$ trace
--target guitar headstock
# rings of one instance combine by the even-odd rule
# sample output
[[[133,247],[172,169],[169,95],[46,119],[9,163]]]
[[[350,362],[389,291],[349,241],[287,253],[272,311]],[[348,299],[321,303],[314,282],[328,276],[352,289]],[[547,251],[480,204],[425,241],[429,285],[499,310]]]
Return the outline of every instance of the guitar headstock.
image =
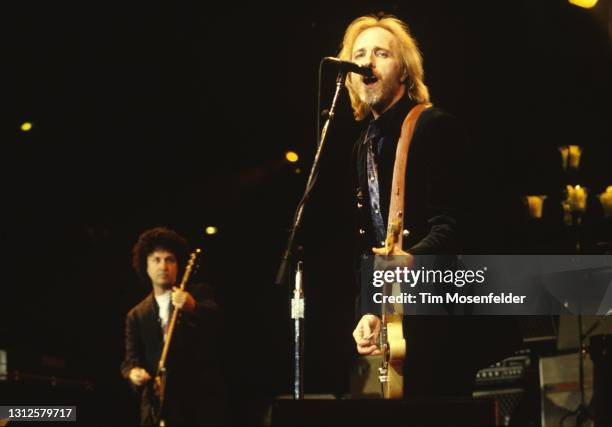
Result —
[[[394,248],[397,246],[400,240],[400,234],[402,229],[403,223],[402,221],[403,215],[401,211],[398,213],[396,218],[391,221],[388,225],[387,237],[385,243],[385,249],[387,254],[392,253]]]
[[[191,271],[194,266],[195,262],[195,261],[200,250],[198,249],[195,250],[197,251],[192,252],[189,257],[186,268],[186,271]]]
[[[192,269],[192,273],[190,274],[194,275],[198,274],[199,270],[201,266],[201,258],[200,260],[199,256],[201,253],[201,249],[197,248],[192,255],[195,255],[194,259],[194,263]]]
[[[193,269],[196,262],[196,260],[198,256],[201,252],[199,248],[190,254],[181,283],[180,288],[183,289],[188,281]]]

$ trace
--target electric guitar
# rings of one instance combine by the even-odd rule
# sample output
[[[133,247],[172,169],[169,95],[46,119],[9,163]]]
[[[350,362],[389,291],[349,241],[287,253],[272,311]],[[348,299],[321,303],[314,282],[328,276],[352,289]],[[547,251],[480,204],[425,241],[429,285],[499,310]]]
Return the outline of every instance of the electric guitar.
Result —
[[[382,309],[382,321],[379,346],[382,352],[382,357],[381,366],[379,369],[379,379],[381,383],[382,393],[384,399],[403,399],[404,389],[403,366],[406,354],[406,344],[403,333],[403,320],[402,309],[395,310],[390,306],[394,304],[387,303],[383,298]],[[402,213],[398,211],[398,217],[389,223],[385,247],[386,253],[391,254],[396,246],[401,242],[402,218]],[[383,288],[383,295],[393,295],[393,284],[384,283]]]
[[[404,338],[402,321],[404,308],[400,305],[393,310],[389,310],[388,305],[383,298],[382,313],[382,324],[380,338],[380,347],[383,355],[382,365],[379,369],[383,395],[384,399],[401,399],[404,393],[403,368],[406,352],[406,343]],[[410,144],[415,127],[421,113],[432,104],[419,104],[410,110],[402,125],[400,137],[397,146],[392,180],[387,237],[385,243],[386,254],[392,254],[395,248],[402,248],[402,236],[403,221],[406,167]],[[383,289],[383,295],[393,295],[393,284],[384,284]]]
[[[177,320],[180,309],[175,309],[172,314],[167,331],[164,337],[164,345],[159,362],[157,372],[153,382],[153,390],[156,401],[152,408],[155,425],[165,426],[165,422],[161,416],[165,396],[166,380],[167,377],[166,362]],[[196,249],[190,256],[179,287],[180,290],[184,290],[192,272],[197,256],[200,252],[200,249]]]

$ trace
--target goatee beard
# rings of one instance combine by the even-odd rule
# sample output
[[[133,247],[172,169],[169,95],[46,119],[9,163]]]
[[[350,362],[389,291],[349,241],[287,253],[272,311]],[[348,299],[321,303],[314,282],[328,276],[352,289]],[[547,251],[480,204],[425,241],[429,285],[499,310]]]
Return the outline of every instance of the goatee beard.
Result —
[[[362,101],[367,107],[371,109],[375,108],[381,104],[383,96],[382,90],[377,91],[375,90],[370,90],[366,87],[362,96]]]
[[[380,93],[366,93],[362,100],[363,103],[371,110],[379,111],[379,110],[383,109],[386,104],[387,104],[387,100],[383,93],[379,92]]]

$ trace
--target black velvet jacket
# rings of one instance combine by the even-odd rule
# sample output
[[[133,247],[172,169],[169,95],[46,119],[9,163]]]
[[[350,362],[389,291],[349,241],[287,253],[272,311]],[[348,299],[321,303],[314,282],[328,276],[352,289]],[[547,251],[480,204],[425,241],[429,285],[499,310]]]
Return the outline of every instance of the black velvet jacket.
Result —
[[[455,253],[460,247],[458,240],[458,197],[463,191],[461,168],[461,159],[466,147],[466,138],[456,119],[443,111],[431,106],[423,112],[417,122],[409,150],[406,169],[405,190],[404,225],[404,250],[414,254],[430,254]],[[376,120],[380,127],[385,139],[377,159],[381,213],[386,229],[396,149],[403,122],[408,113],[415,103],[405,96]],[[360,242],[360,253],[371,254],[371,248],[382,246],[376,240],[371,218],[367,170],[367,145],[363,143],[367,129],[363,131],[353,150],[357,165],[356,176],[357,231]]]
[[[164,405],[164,419],[171,424],[217,423],[223,415],[215,412],[221,408],[224,397],[224,390],[220,367],[218,362],[220,358],[217,334],[221,325],[220,311],[213,297],[211,288],[204,285],[192,285],[188,290],[197,302],[194,313],[180,312],[166,363],[167,369],[166,397]],[[121,366],[122,376],[128,380],[130,370],[135,367],[144,368],[153,378],[156,373],[163,346],[162,330],[158,314],[159,306],[151,293],[128,312],[126,319],[125,340],[125,358]],[[141,396],[141,425],[150,425],[154,422],[151,417],[152,393],[152,380],[140,387],[133,387]],[[200,415],[204,406],[209,413],[208,417],[204,414]]]
[[[466,165],[467,140],[464,132],[456,119],[438,108],[431,107],[423,111],[417,122],[409,150],[406,169],[405,188],[404,227],[408,234],[404,233],[403,249],[415,255],[459,254],[462,250],[465,230],[461,230],[461,206],[467,193],[463,172]],[[469,395],[477,369],[487,366],[501,356],[507,356],[516,345],[516,337],[505,333],[509,330],[502,316],[498,319],[468,316],[457,317],[443,316],[405,316],[404,334],[409,347],[404,369],[407,380],[406,395]],[[376,120],[385,138],[381,150],[376,159],[379,185],[381,215],[386,229],[396,149],[404,119],[415,104],[406,96]],[[376,240],[370,210],[367,169],[367,146],[363,142],[366,135],[366,128],[355,145],[353,153],[357,164],[355,179],[359,246],[360,254],[372,254],[371,248],[382,246]],[[451,354],[453,362],[447,362]],[[486,345],[481,337],[486,337]]]

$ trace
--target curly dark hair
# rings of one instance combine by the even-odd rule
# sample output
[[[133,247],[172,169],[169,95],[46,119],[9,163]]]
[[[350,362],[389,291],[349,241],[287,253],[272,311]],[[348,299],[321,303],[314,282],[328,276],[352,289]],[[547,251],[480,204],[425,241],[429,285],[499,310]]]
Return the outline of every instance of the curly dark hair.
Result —
[[[164,227],[157,227],[145,231],[140,235],[137,242],[132,249],[132,265],[141,280],[147,284],[151,284],[150,279],[147,273],[147,257],[158,248],[166,250],[174,254],[178,263],[178,275],[179,281],[188,257],[188,245],[187,240],[171,229]]]

